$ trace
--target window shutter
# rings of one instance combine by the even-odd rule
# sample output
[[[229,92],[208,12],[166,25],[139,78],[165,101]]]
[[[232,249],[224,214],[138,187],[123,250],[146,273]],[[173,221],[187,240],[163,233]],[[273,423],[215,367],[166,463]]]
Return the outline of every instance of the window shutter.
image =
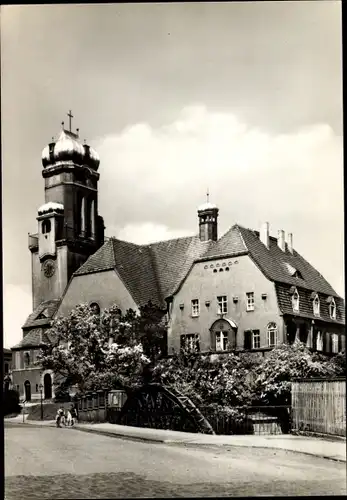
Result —
[[[185,348],[185,335],[181,335],[180,338],[180,348],[183,349]]]
[[[244,332],[244,348],[248,350],[250,350],[252,347],[252,334],[251,330],[248,330]]]

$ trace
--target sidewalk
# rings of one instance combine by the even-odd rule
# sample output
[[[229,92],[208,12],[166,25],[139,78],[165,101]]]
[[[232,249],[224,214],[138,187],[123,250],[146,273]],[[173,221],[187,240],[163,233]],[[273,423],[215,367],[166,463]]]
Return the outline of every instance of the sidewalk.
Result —
[[[78,423],[73,428],[86,432],[93,432],[105,435],[143,441],[170,444],[180,444],[198,446],[234,446],[279,449],[312,455],[319,457],[346,462],[346,441],[342,439],[323,438],[291,435],[270,435],[266,436],[248,435],[233,435],[229,436],[219,435],[211,435],[164,430],[124,426],[108,423],[96,423],[98,424]],[[26,420],[25,424],[44,426],[55,426],[55,421],[33,421]],[[23,415],[9,419],[5,419],[5,422],[23,423]]]

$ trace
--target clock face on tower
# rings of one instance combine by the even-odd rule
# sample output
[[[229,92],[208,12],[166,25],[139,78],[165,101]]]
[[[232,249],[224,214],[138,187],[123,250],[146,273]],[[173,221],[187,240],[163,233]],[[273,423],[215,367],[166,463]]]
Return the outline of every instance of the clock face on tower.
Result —
[[[43,265],[43,270],[45,277],[49,278],[53,276],[55,271],[55,264],[53,260],[47,260]]]

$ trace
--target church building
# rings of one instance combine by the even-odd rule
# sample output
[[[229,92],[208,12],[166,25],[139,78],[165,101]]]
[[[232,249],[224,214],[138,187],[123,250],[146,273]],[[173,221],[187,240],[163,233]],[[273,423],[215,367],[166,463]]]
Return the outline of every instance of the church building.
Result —
[[[123,312],[130,308],[136,310],[150,301],[161,309],[166,318],[168,355],[184,346],[204,352],[252,351],[264,355],[276,345],[300,340],[313,350],[334,354],[345,349],[345,323],[344,302],[320,273],[293,248],[293,234],[279,230],[277,238],[270,236],[269,224],[265,222],[258,232],[235,223],[222,237],[218,237],[218,207],[208,201],[197,210],[197,235],[140,245],[104,236],[104,222],[98,211],[99,156],[90,146],[81,143],[78,133],[71,132],[71,112],[69,131],[63,126],[57,142],[52,141],[42,152],[42,174],[45,185],[45,202],[37,211],[37,233],[29,235],[28,245],[31,254],[33,309],[23,326],[23,339],[13,348],[13,384],[22,399],[29,401],[40,398],[40,388],[46,401],[54,397],[54,374],[47,370],[43,371],[34,364],[40,345],[49,342],[49,326],[55,317],[67,315],[77,304],[87,303],[100,310],[117,304]]]

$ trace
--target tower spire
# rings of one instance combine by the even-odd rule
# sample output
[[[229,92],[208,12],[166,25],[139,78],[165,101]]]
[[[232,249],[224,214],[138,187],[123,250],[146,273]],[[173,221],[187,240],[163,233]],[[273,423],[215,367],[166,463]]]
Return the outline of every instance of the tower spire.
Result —
[[[208,204],[209,202],[209,188],[207,188],[206,196],[207,202]]]

